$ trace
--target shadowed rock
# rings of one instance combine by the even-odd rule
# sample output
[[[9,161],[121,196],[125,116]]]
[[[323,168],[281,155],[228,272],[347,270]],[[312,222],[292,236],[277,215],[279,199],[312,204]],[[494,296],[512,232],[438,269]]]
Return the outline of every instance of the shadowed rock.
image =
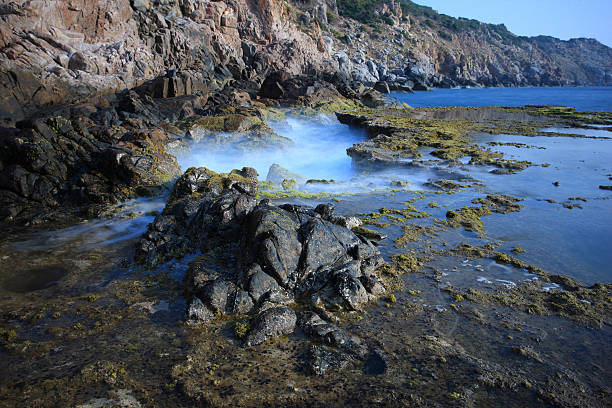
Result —
[[[255,170],[246,168],[240,171],[236,170],[229,174],[218,174],[205,168],[190,168],[176,183],[166,207],[162,213],[157,216],[137,245],[136,252],[136,260],[151,267],[161,262],[201,249],[212,248],[220,239],[224,242],[234,240],[239,241],[242,223],[249,212],[256,204],[255,196],[257,189]]]
[[[252,346],[260,344],[272,337],[276,337],[292,333],[296,325],[297,319],[295,312],[291,309],[287,307],[278,307],[263,312],[254,322],[245,342],[246,346]]]
[[[351,218],[335,215],[331,205],[320,205],[315,208],[289,204],[276,206],[266,199],[256,204],[255,194],[257,190],[256,172],[252,169],[235,170],[228,174],[218,174],[204,168],[191,168],[177,181],[164,210],[149,226],[147,231],[137,244],[136,255],[138,261],[152,267],[164,261],[199,250],[203,252],[222,249],[223,255],[216,255],[216,260],[205,257],[198,258],[192,262],[184,280],[186,293],[191,302],[185,318],[195,323],[199,320],[208,321],[211,315],[258,313],[258,320],[246,344],[259,344],[277,333],[288,333],[287,325],[275,328],[278,322],[287,323],[287,305],[292,304],[326,308],[330,310],[358,310],[385,292],[376,269],[384,263],[375,246],[365,238],[355,234],[346,227],[360,224]],[[330,345],[344,348],[355,355],[362,355],[357,342],[336,331]]]

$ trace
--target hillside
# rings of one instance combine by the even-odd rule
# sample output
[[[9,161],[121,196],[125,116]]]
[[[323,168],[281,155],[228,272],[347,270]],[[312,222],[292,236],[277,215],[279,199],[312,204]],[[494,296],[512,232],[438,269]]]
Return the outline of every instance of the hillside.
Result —
[[[475,20],[455,18],[439,13],[428,7],[420,6],[408,0],[397,3],[377,0],[338,0],[336,12],[344,18],[328,21],[331,32],[348,44],[347,53],[360,54],[367,53],[394,66],[402,55],[408,73],[432,86],[527,86],[612,85],[612,49],[592,39],[574,39],[567,41],[541,36],[533,38],[513,35],[504,25],[486,24]],[[363,38],[370,43],[355,42],[356,38]]]
[[[472,20],[451,18],[406,0],[401,2],[374,0],[318,0],[308,1],[260,0],[121,0],[109,2],[105,0],[53,2],[34,1],[20,2],[0,0],[0,122],[13,123],[43,108],[60,103],[82,102],[95,96],[130,89],[161,77],[169,70],[177,70],[190,85],[178,93],[206,93],[223,86],[230,79],[240,81],[249,89],[257,89],[269,74],[280,71],[289,76],[336,74],[344,80],[371,85],[386,80],[393,89],[460,86],[497,86],[612,85],[612,49],[590,39],[563,41],[548,37],[525,38],[513,35],[502,25],[491,25]],[[152,91],[152,96],[167,96],[162,92]]]

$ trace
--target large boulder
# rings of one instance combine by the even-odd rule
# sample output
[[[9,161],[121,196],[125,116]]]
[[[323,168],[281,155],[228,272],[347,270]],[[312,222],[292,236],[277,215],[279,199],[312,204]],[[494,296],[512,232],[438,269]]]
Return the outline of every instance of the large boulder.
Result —
[[[245,240],[243,253],[250,271],[256,270],[258,274],[263,273],[274,279],[279,286],[292,293],[297,298],[317,299],[333,309],[343,308],[350,310],[357,310],[375,297],[364,285],[373,288],[370,280],[377,280],[376,268],[383,263],[376,248],[367,239],[358,236],[347,228],[338,224],[346,223],[346,218],[333,216],[333,207],[324,204],[315,209],[292,205],[275,206],[263,200],[249,215],[246,224]]]

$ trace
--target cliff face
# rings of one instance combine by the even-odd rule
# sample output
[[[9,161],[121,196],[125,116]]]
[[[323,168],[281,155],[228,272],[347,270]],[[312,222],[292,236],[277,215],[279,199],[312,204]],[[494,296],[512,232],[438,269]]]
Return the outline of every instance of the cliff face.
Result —
[[[612,49],[592,39],[575,39],[564,41],[549,37],[523,37],[514,35],[503,25],[484,24],[475,20],[459,19],[439,14],[430,8],[416,5],[410,1],[389,2],[376,0],[337,0],[339,15],[354,17],[347,23],[343,18],[327,21],[331,31],[345,46],[344,51],[352,62],[373,59],[382,64],[378,64],[378,80],[387,69],[400,68],[395,74],[429,86],[560,86],[583,85],[612,85]],[[372,12],[366,13],[361,11],[364,7]]]
[[[13,122],[22,118],[33,110],[59,102],[77,102],[100,93],[110,93],[134,87],[174,69],[188,72],[195,83],[204,84],[213,81],[216,68],[223,68],[220,75],[249,79],[255,72],[281,68],[292,76],[313,71],[333,70],[333,60],[317,36],[308,35],[296,29],[285,3],[275,0],[229,0],[223,1],[185,0],[34,0],[19,2],[0,0],[0,103],[1,121]]]
[[[161,76],[171,69],[184,73],[179,91],[170,89],[170,96],[209,90],[223,85],[228,78],[249,82],[251,88],[258,88],[270,72],[282,71],[288,75],[338,73],[344,78],[369,84],[384,80],[399,87],[472,85],[499,86],[544,85],[612,85],[612,50],[594,40],[583,39],[562,41],[548,37],[527,38],[514,36],[503,27],[444,16],[408,1],[340,0],[283,1],[279,0],[65,0],[38,0],[18,1],[0,0],[0,122],[14,123],[41,108],[61,102],[83,101],[96,95],[129,89]],[[152,89],[152,96],[167,96],[169,89]]]

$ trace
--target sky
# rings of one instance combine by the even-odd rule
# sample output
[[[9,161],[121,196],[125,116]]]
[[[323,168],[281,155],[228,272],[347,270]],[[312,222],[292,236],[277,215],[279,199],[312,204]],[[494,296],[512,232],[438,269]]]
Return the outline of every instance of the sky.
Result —
[[[581,37],[594,38],[612,48],[612,0],[413,0],[415,3],[431,7],[440,13],[456,17],[464,17],[479,20],[483,22],[497,24],[504,23],[509,30],[515,34],[527,36],[548,35],[565,40]]]

